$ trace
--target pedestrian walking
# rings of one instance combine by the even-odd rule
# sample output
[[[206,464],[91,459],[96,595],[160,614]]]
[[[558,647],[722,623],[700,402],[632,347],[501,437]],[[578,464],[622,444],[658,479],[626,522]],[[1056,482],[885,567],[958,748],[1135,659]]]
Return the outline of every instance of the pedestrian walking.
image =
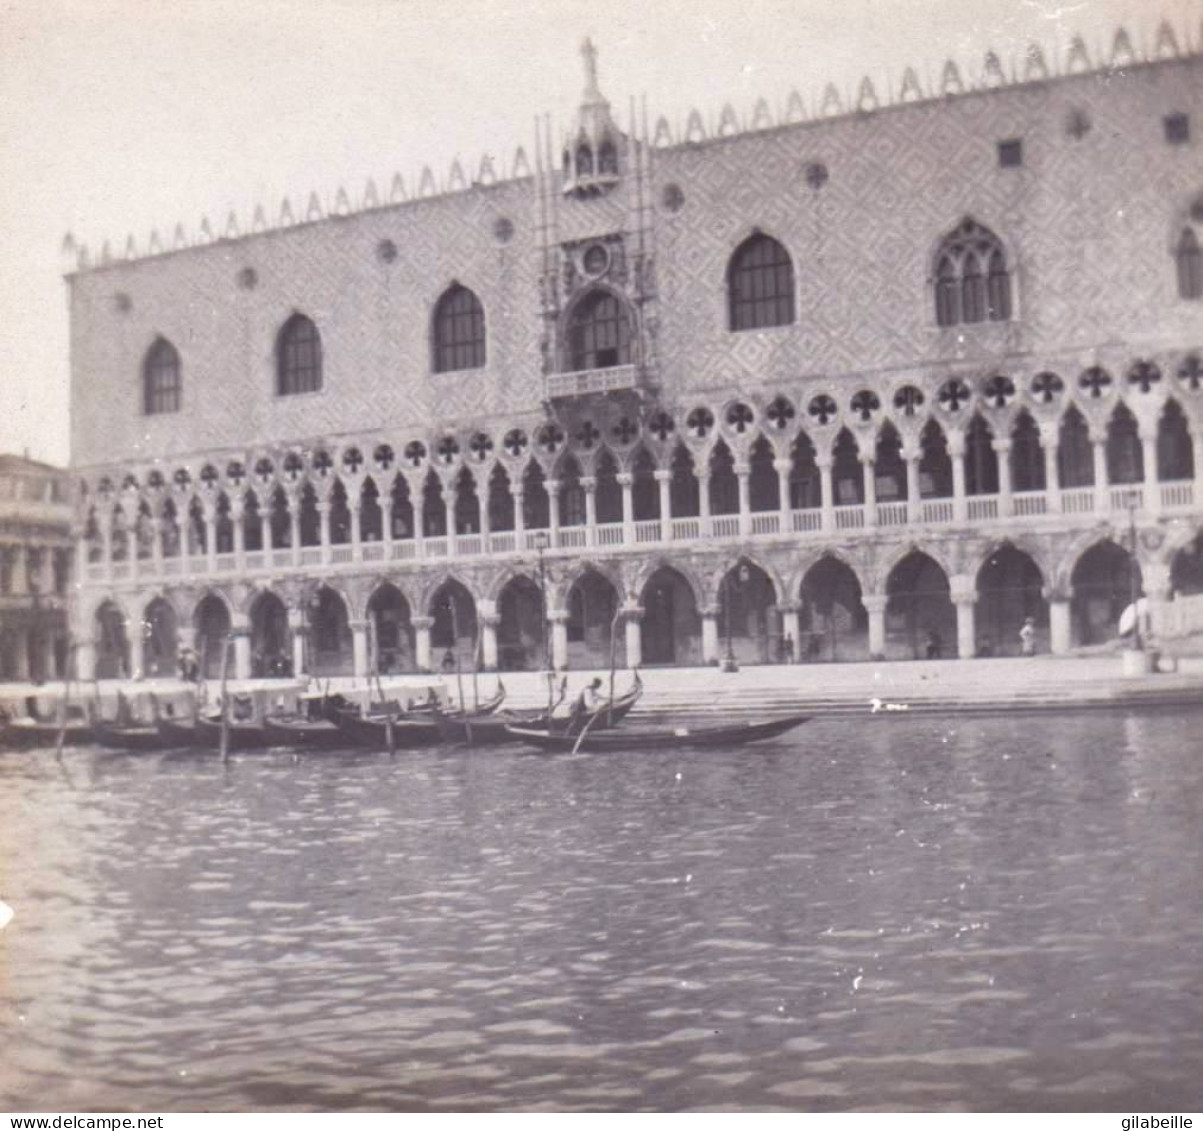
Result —
[[[1033,656],[1035,653],[1035,627],[1034,618],[1027,616],[1019,633],[1021,645],[1021,654],[1024,656]]]

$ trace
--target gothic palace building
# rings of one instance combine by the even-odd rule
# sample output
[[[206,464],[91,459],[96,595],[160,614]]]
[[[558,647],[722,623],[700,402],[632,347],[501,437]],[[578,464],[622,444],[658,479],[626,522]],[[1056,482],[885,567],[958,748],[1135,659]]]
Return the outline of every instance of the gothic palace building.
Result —
[[[1080,39],[1057,61],[1033,48],[1011,68],[991,53],[971,75],[949,61],[932,86],[908,69],[888,99],[865,79],[850,103],[831,85],[820,99],[670,123],[640,109],[611,113],[586,42],[584,96],[563,133],[541,121],[531,153],[375,190],[253,217],[95,255],[69,241],[74,477],[78,485],[75,631],[81,675],[170,674],[186,645],[215,673],[227,635],[237,676],[438,669],[452,648],[487,668],[574,667],[628,664],[712,664],[732,650],[743,663],[1015,654],[1025,617],[1036,618],[1039,649],[1058,653],[1115,638],[1118,616],[1139,588],[1161,619],[1178,595],[1203,591],[1203,58],[1199,44],[1164,24],[1145,58],[1120,30],[1107,59],[1092,59]]]

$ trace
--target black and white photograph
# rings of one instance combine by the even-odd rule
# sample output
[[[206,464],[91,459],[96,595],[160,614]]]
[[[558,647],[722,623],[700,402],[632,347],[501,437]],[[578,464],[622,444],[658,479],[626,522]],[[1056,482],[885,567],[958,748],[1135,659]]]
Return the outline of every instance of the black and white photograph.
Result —
[[[1122,1113],[1124,1130],[1191,1127],[1203,1093],[1203,0],[435,0],[7,0],[0,31],[0,1112],[125,1114],[149,1128],[195,1113]]]

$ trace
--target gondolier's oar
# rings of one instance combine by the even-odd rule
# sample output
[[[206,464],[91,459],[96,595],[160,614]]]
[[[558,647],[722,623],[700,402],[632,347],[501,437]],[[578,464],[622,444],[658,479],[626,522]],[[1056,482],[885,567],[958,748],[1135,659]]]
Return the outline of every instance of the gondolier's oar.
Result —
[[[69,636],[67,661],[64,673],[64,690],[60,705],[59,728],[56,743],[56,758],[61,760],[65,743],[71,687],[71,672],[75,657],[76,643]]]
[[[220,671],[220,700],[221,704],[219,749],[221,761],[226,764],[229,759],[229,710],[227,680],[227,673],[230,638],[227,634],[222,649]]]

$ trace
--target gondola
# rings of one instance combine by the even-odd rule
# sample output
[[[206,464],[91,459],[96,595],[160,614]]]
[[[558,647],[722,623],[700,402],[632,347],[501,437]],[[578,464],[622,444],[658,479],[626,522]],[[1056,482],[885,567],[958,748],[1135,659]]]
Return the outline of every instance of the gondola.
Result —
[[[439,729],[433,716],[424,717],[401,714],[362,714],[354,710],[339,707],[334,713],[336,724],[342,734],[354,745],[379,750],[390,749],[390,720],[391,724],[391,750],[402,750],[432,745],[440,741]]]
[[[307,718],[292,716],[276,716],[270,715],[264,718],[263,724],[272,746],[283,746],[311,750],[319,749],[328,750],[348,746],[348,738],[336,723],[328,718]]]
[[[0,751],[26,749],[57,746],[60,731],[64,731],[64,745],[86,745],[95,741],[96,731],[92,723],[85,719],[70,719],[64,729],[60,723],[24,718],[20,718],[0,724]]]
[[[161,752],[172,748],[172,743],[157,723],[120,725],[113,723],[99,723],[95,729],[95,741],[106,748],[128,752]]]
[[[499,680],[497,692],[488,699],[483,701],[469,711],[469,717],[473,718],[490,716],[497,712],[506,698],[506,690]],[[414,705],[406,710],[406,715],[419,715],[432,717],[437,714],[445,714],[458,715],[462,713],[456,710],[446,712],[440,703],[428,700]]]
[[[191,748],[216,751],[220,749],[221,719],[198,716],[193,723],[183,723],[176,720],[160,719],[159,726],[163,744],[160,748],[165,749]],[[263,723],[250,721],[229,721],[228,751],[242,751],[266,749],[273,744]]]
[[[547,729],[549,714],[546,709],[539,708],[532,710],[500,713],[490,717],[465,719],[461,716],[440,714],[437,719],[440,734],[444,741],[474,745],[497,745],[517,741],[508,728]],[[580,716],[565,715],[559,718],[552,713],[552,729],[578,735],[587,724],[590,729],[605,729],[616,725],[627,716],[642,695],[642,683],[636,671],[632,688],[614,700]]]
[[[543,750],[554,751],[571,751],[575,749],[585,752],[628,751],[650,752],[656,750],[679,748],[727,748],[777,737],[809,721],[809,715],[793,715],[767,721],[703,727],[678,726],[616,728],[595,732],[592,728],[583,734],[550,733],[545,729],[510,726],[507,731],[513,738]]]

